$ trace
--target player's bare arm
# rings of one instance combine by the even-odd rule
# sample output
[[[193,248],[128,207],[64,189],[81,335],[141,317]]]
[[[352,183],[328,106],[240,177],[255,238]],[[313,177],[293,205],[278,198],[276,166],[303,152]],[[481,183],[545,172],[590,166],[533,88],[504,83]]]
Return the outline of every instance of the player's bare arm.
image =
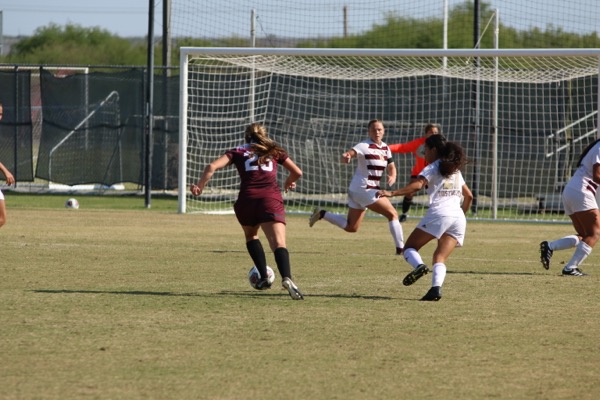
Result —
[[[357,154],[355,150],[353,149],[351,149],[342,154],[341,158],[341,162],[347,164],[349,164],[352,158],[355,157],[356,157]]]

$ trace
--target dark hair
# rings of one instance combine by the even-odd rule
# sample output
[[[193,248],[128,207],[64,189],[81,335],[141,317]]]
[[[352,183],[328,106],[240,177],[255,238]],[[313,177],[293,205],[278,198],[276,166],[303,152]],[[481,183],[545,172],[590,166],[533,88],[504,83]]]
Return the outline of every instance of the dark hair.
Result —
[[[439,169],[441,175],[447,178],[463,167],[467,162],[466,156],[461,146],[453,142],[448,142],[443,135],[440,134],[436,135],[432,135],[426,139],[425,144],[429,149],[436,149],[437,156],[440,160]]]
[[[382,124],[383,126],[383,121],[379,119],[373,119],[368,122],[367,128],[370,129],[373,124],[378,122]]]
[[[427,123],[429,124],[425,125],[423,132],[426,133],[433,129],[433,128],[437,128],[438,130],[438,134],[441,134],[441,129],[439,125],[440,124],[432,123]]]
[[[577,163],[577,166],[578,168],[581,164],[583,159],[592,148],[599,142],[600,142],[600,139],[598,139],[588,145],[583,151]]]
[[[268,137],[267,131],[265,127],[258,123],[252,123],[245,129],[245,141],[251,145],[252,149],[258,157],[258,164],[261,165],[273,158],[278,158],[280,155],[285,153],[284,149],[278,145],[275,141]]]

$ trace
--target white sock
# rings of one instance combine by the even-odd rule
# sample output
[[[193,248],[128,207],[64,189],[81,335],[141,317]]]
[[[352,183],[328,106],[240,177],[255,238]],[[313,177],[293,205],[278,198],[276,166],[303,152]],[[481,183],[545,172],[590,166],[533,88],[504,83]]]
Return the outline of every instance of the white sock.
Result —
[[[572,248],[578,245],[579,241],[579,237],[576,235],[570,235],[554,241],[548,243],[550,249],[553,250],[563,250],[567,249]]]
[[[347,221],[346,217],[338,214],[333,213],[326,211],[323,216],[323,219],[341,228],[341,229],[345,229],[347,225]]]
[[[403,236],[403,231],[400,223],[399,220],[393,220],[389,221],[389,229],[391,233],[395,243],[396,248],[402,248],[404,247]]]
[[[437,286],[441,287],[443,285],[445,278],[447,269],[445,264],[443,263],[436,263],[433,265],[432,280],[432,285],[433,287]]]
[[[580,241],[572,257],[566,265],[564,269],[566,270],[570,270],[579,266],[592,251],[592,248],[584,242]]]
[[[404,257],[407,262],[414,268],[416,268],[423,263],[422,259],[419,253],[413,248],[407,248],[409,249],[404,249],[403,254]]]

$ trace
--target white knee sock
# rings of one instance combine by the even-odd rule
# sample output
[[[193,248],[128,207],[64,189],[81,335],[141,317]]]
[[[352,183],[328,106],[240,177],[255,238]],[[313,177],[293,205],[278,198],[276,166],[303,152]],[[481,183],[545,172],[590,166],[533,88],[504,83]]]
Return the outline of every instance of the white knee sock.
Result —
[[[437,286],[441,287],[443,285],[445,278],[447,269],[445,264],[443,263],[436,263],[433,265],[432,280],[432,286]]]
[[[580,241],[576,248],[575,252],[570,260],[569,260],[564,269],[569,270],[578,267],[592,251],[592,248],[584,242]]]
[[[570,235],[554,241],[548,243],[550,249],[553,250],[562,250],[572,248],[578,245],[579,241],[579,237],[576,235]]]
[[[327,211],[327,212],[324,213],[323,218],[325,220],[336,226],[340,227],[341,229],[345,229],[347,225],[347,220],[345,216],[333,213]]]
[[[419,253],[413,248],[407,248],[409,249],[404,249],[403,254],[404,257],[407,262],[414,268],[416,268],[423,263],[422,259]]]
[[[389,221],[389,229],[391,233],[395,243],[396,248],[402,248],[404,247],[403,236],[403,231],[400,223],[399,220],[391,220],[393,221]]]

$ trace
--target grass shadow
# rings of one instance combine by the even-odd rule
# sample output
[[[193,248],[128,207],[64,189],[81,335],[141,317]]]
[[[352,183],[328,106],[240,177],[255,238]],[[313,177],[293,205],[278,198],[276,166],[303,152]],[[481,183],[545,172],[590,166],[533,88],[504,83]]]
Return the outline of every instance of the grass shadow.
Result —
[[[279,293],[227,291],[223,291],[211,293],[186,293],[164,292],[142,291],[122,291],[100,290],[78,290],[56,289],[38,289],[30,291],[35,293],[54,294],[101,294],[124,295],[159,296],[188,297],[208,297],[219,296],[242,297],[290,297],[284,290]],[[336,298],[349,299],[376,300],[392,300],[392,297],[353,294],[349,295],[343,294],[305,294],[305,297]]]

